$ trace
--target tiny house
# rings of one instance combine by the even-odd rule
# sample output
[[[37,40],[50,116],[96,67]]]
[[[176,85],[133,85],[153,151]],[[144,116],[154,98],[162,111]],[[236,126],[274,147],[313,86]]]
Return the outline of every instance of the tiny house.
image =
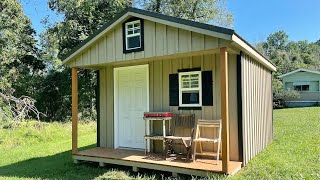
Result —
[[[283,87],[285,91],[290,91],[294,90],[299,92],[300,96],[296,98],[293,98],[286,100],[286,106],[291,107],[298,107],[313,106],[320,105],[320,72],[318,71],[311,70],[305,69],[298,69],[279,76],[279,78],[281,78],[283,82]]]
[[[72,68],[72,155],[75,161],[86,161],[99,162],[102,167],[105,163],[132,166],[133,170],[143,168],[173,172],[173,176],[178,173],[202,176],[212,172],[217,173],[234,174],[244,166],[271,142],[273,137],[272,88],[272,72],[276,70],[275,66],[252,46],[231,29],[224,28],[169,16],[134,8],[128,8],[115,17],[67,54],[63,59],[63,63]],[[222,158],[216,165],[211,158],[204,157],[194,162],[150,158],[144,154],[145,144],[144,137],[146,129],[143,118],[143,112],[171,112],[177,114],[194,114],[195,119],[215,120],[220,119],[222,124],[221,141],[221,151],[216,154]],[[78,68],[98,70],[99,80],[97,147],[82,151],[78,150],[77,128],[78,118],[78,79],[77,74]],[[156,154],[163,153],[163,144],[156,141],[149,141],[146,147],[150,153]],[[164,131],[160,123],[152,123],[151,130],[160,134]],[[202,148],[207,151],[217,151],[217,145],[203,143]],[[206,136],[215,136],[218,132],[214,130],[204,129],[201,133]],[[185,134],[191,131],[186,129],[178,133]],[[182,148],[175,148],[180,153],[184,153]]]

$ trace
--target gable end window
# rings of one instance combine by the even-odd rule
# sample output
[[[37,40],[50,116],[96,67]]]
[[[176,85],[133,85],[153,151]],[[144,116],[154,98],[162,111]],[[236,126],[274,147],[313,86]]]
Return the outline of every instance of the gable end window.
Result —
[[[144,50],[144,46],[143,25],[143,21],[142,19],[132,18],[123,23],[123,53],[128,53],[142,51]]]
[[[202,100],[201,71],[191,71],[189,72],[180,72],[179,75],[179,106],[182,107],[201,107],[202,105]]]

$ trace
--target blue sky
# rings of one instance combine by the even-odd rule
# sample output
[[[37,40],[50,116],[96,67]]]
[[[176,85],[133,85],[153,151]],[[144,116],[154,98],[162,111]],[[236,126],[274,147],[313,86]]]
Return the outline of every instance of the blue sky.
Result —
[[[259,42],[265,40],[269,34],[279,30],[283,30],[287,32],[290,39],[295,41],[302,40],[315,41],[320,39],[320,0],[240,0],[227,0],[227,8],[234,16],[234,27],[235,31],[251,43]],[[47,0],[21,0],[25,12],[31,19],[34,27],[39,34],[44,28],[40,21],[48,15],[50,15],[50,22],[60,21],[62,17],[51,12],[47,5]]]

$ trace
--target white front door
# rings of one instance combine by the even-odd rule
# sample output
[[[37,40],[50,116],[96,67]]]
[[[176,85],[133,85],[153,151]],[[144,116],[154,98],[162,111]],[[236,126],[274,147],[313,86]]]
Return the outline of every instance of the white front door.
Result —
[[[149,102],[148,81],[149,81],[148,74],[148,65],[141,65],[139,66],[134,66],[119,68],[115,68],[115,103],[115,130],[116,128],[115,135],[115,146],[122,148],[134,148],[141,149],[145,147],[144,142],[145,126],[143,118],[143,113],[149,110]]]

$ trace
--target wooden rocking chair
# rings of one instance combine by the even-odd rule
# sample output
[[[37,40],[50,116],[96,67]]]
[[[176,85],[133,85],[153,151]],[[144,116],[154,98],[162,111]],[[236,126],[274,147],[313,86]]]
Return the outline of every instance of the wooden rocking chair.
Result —
[[[191,150],[193,135],[195,119],[195,114],[174,114],[172,123],[173,121],[171,132],[172,136],[166,136],[165,139],[166,144],[165,151],[166,158],[168,154],[173,154],[173,146],[179,144],[177,145],[181,145],[185,147],[187,153],[186,160],[187,162],[190,158],[191,154]],[[177,134],[177,130],[180,128],[186,128],[191,129],[190,134],[187,136],[182,136]]]

